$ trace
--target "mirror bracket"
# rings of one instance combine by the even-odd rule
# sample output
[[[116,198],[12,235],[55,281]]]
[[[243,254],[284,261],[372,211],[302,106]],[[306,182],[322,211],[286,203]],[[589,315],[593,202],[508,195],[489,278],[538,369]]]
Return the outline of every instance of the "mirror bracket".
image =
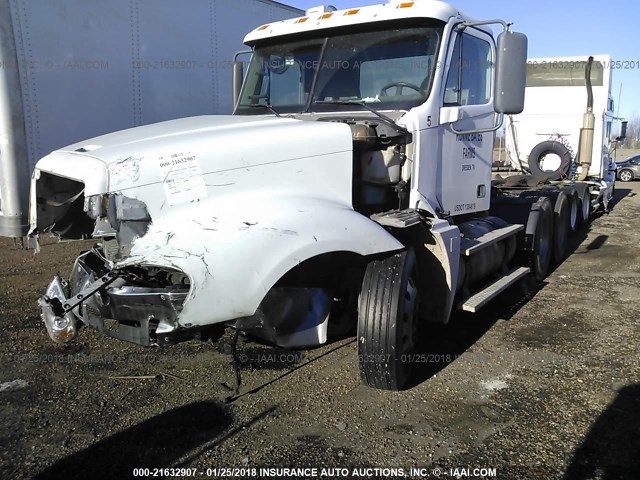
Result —
[[[460,130],[456,129],[451,123],[450,128],[455,134],[460,135],[464,135],[478,133],[490,133],[496,131],[503,126],[504,118],[504,114],[499,112],[498,117],[496,122],[495,122],[493,127],[484,129]]]
[[[503,26],[504,31],[508,31],[512,23],[508,23],[503,20],[499,19],[491,19],[493,20],[477,21],[459,23],[455,28],[456,31],[461,31],[468,27],[478,26],[499,24]]]

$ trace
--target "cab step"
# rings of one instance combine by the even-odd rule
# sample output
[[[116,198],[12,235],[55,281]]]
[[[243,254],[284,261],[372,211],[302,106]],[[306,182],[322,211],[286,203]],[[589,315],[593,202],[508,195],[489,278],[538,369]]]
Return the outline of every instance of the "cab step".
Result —
[[[405,209],[403,210],[393,210],[374,214],[370,216],[370,219],[381,225],[397,228],[407,228],[420,223],[421,221],[421,216],[415,209]]]
[[[528,274],[531,270],[527,267],[517,267],[505,275],[491,283],[465,300],[459,307],[464,311],[475,312],[507,288]]]
[[[494,230],[477,238],[469,238],[471,239],[463,238],[461,240],[461,254],[465,256],[469,256],[485,248],[519,232],[519,231],[523,230],[524,226],[520,224],[509,225],[509,226]]]

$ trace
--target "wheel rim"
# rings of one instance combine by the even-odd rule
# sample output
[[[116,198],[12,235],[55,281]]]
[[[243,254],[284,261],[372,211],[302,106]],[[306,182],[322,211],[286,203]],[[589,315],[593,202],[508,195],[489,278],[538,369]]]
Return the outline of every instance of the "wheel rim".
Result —
[[[623,171],[620,175],[621,180],[626,181],[630,181],[631,179],[631,173],[627,171]]]

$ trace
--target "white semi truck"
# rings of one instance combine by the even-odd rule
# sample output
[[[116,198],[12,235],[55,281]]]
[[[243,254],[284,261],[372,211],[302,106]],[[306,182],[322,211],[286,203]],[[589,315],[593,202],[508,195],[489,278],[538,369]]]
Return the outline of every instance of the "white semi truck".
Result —
[[[579,127],[590,103],[593,114],[593,146],[587,174],[583,178],[590,185],[591,201],[584,204],[585,210],[582,214],[586,216],[600,207],[607,207],[615,186],[615,164],[613,158],[613,150],[617,142],[625,137],[626,123],[615,117],[611,86],[613,64],[610,55],[597,55],[592,57],[553,57],[529,59],[524,111],[520,114],[507,117],[505,133],[506,147],[511,166],[517,170],[550,177],[554,180],[569,180],[582,175],[583,169],[572,161],[581,151]],[[589,82],[584,73],[588,66],[590,70]]]
[[[21,237],[28,233],[28,200],[29,180],[36,162],[51,151],[80,140],[123,129],[186,116],[232,112],[230,71],[233,53],[242,47],[242,35],[257,23],[299,16],[303,11],[269,0],[190,0],[179,2],[140,0],[115,0],[92,2],[81,0],[3,0],[0,4],[0,236]]]
[[[537,187],[515,189],[492,179],[492,141],[504,115],[521,113],[524,105],[527,40],[500,20],[477,21],[442,1],[393,1],[383,4],[344,10],[322,7],[309,9],[303,17],[260,25],[244,38],[252,53],[245,76],[240,63],[234,63],[236,107],[233,115],[191,117],[122,131],[76,143],[45,156],[36,164],[31,187],[31,239],[47,231],[66,238],[94,237],[99,243],[79,256],[67,281],[56,275],[40,302],[49,335],[60,344],[75,339],[80,326],[90,326],[110,336],[145,345],[168,345],[185,339],[204,338],[227,326],[287,347],[315,346],[326,342],[332,331],[356,327],[361,380],[371,387],[396,390],[407,385],[422,326],[429,322],[447,323],[454,308],[475,312],[509,286],[530,274],[541,280],[546,275],[554,250],[554,202]],[[562,185],[571,199],[589,189],[585,182],[573,181]],[[494,41],[491,24],[503,29]],[[565,202],[563,218],[570,216]]]

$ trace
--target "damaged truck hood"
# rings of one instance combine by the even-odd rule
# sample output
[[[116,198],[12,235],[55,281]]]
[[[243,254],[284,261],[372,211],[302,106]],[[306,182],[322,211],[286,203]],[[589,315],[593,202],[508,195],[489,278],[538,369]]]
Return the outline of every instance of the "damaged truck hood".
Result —
[[[199,116],[163,122],[108,134],[65,147],[51,153],[39,161],[34,172],[34,181],[44,172],[84,183],[84,197],[108,193],[119,193],[144,202],[152,218],[187,204],[243,192],[250,193],[270,187],[274,190],[299,190],[302,194],[310,188],[322,197],[329,197],[338,202],[351,204],[351,134],[348,125],[328,122],[302,121],[288,118],[224,116]],[[318,177],[327,177],[326,169],[313,160],[338,155],[344,158],[340,170],[331,172],[325,190]],[[32,198],[30,217],[32,229],[43,231],[46,226],[38,224]]]
[[[202,174],[206,175],[227,170],[250,167],[265,162],[264,155],[269,155],[269,161],[284,161],[309,156],[318,156],[351,149],[350,131],[344,125],[342,135],[335,136],[335,125],[331,136],[326,136],[328,123],[306,122],[287,118],[226,116],[199,116],[163,122],[116,132],[80,142],[54,151],[39,161],[36,168],[85,182],[86,186],[85,196],[134,187],[141,183],[162,183],[171,166],[180,165],[180,160],[195,154]],[[259,143],[263,155],[255,155],[255,148]],[[268,148],[275,145],[276,149]]]

